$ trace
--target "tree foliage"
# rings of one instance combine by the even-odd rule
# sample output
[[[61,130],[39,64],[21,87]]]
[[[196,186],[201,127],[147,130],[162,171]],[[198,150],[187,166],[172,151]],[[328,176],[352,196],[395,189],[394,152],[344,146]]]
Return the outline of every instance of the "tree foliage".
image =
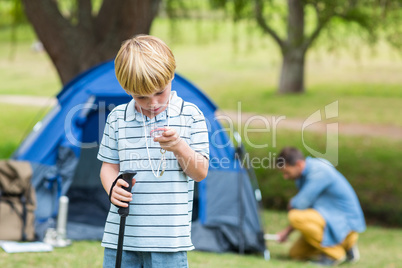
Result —
[[[280,48],[283,58],[282,70],[279,88],[280,93],[304,92],[304,62],[306,53],[324,31],[331,31],[334,21],[340,22],[346,25],[355,24],[365,33],[369,42],[373,44],[382,38],[398,49],[402,47],[402,9],[402,0],[289,0],[285,1],[281,0],[209,0],[212,7],[223,9],[232,15],[234,22],[243,19],[253,19],[264,34],[272,38]]]
[[[145,34],[149,33],[152,22],[157,13],[160,0],[151,0],[147,1],[135,0],[116,1],[112,0],[77,0],[73,1],[61,0],[3,0],[4,3],[12,3],[16,6],[16,10],[23,8],[26,17],[32,25],[37,35],[57,70],[63,85],[69,81],[78,74],[95,65],[113,58],[124,40],[136,34]]]
[[[379,40],[385,40],[395,48],[402,49],[402,0],[207,0],[124,0],[119,1],[107,0],[0,0],[0,4],[11,5],[9,17],[13,22],[0,20],[0,26],[6,23],[16,25],[29,19],[55,66],[63,83],[67,82],[77,74],[103,61],[113,58],[122,41],[137,33],[148,33],[160,3],[162,3],[162,12],[167,15],[176,27],[180,27],[174,20],[179,17],[202,19],[210,9],[222,10],[236,22],[245,19],[255,22],[256,26],[267,36],[271,37],[279,47],[283,58],[282,68],[278,92],[283,93],[304,92],[304,67],[306,54],[324,32],[329,37],[339,40],[330,44],[341,44],[343,36],[339,37],[333,29],[340,25],[359,29],[359,34],[373,45]]]

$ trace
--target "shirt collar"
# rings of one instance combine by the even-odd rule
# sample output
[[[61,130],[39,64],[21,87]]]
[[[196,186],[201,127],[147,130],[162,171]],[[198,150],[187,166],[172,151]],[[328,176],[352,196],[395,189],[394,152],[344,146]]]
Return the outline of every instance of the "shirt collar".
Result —
[[[310,161],[311,157],[307,156],[309,157],[306,157],[305,162],[305,166],[303,170],[301,175],[304,176],[307,174],[310,167]]]
[[[166,118],[166,116],[172,117],[180,115],[183,109],[183,105],[184,103],[183,99],[178,96],[177,95],[176,91],[171,91],[170,97],[170,101],[168,107],[168,109],[163,112],[159,114],[154,118],[157,120],[161,120]],[[135,101],[133,98],[126,106],[124,121],[131,121],[135,120],[141,122],[142,122],[144,117],[147,122],[149,118],[145,116],[141,116],[143,115],[135,109]]]
[[[305,166],[302,172],[300,177],[295,180],[296,185],[299,190],[304,183],[305,179],[305,178],[307,174],[309,171],[311,164],[311,157],[307,156],[305,160]]]

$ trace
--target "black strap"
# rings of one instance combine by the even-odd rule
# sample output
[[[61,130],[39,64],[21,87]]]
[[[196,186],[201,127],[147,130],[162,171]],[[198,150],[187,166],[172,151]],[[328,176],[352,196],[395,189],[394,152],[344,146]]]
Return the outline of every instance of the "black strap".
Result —
[[[122,179],[122,174],[120,174],[114,181],[111,186],[109,193],[109,200],[111,203],[111,197],[112,191],[116,184],[119,179]]]
[[[130,173],[123,173],[118,176],[114,181],[111,186],[109,193],[109,200],[111,203],[111,197],[112,191],[116,184],[119,179],[123,179],[125,181],[129,184],[129,187],[121,187],[125,190],[131,193],[132,181],[133,176],[135,176],[136,172],[132,172]],[[114,205],[118,208],[119,208],[118,212],[120,216],[123,215],[127,216],[129,212],[129,208],[127,207],[123,207],[116,205]],[[127,203],[129,202],[124,202]]]
[[[26,229],[27,213],[27,209],[26,204],[27,204],[25,196],[22,195],[20,199],[21,201],[23,211],[22,212],[22,241],[27,241],[27,237],[25,229]]]

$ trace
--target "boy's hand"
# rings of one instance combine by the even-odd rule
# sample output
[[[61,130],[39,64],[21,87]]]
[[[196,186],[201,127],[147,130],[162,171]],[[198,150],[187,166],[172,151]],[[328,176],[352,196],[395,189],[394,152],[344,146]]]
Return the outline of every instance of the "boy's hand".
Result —
[[[118,179],[115,186],[113,188],[111,193],[110,200],[114,205],[121,207],[128,207],[128,204],[124,202],[128,202],[132,201],[132,193],[127,191],[121,187],[129,187],[128,183],[126,182],[122,179]],[[132,185],[133,187],[136,181],[133,177]]]
[[[159,142],[162,149],[166,149],[165,150],[174,152],[178,150],[180,143],[182,140],[177,132],[175,128],[165,127],[166,131],[164,132],[163,132],[162,136],[154,138],[154,142]]]

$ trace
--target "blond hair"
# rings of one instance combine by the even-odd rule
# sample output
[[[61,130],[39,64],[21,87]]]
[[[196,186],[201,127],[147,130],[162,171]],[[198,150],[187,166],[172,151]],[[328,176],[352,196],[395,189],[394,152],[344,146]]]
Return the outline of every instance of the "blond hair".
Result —
[[[161,40],[153,36],[145,35],[139,35],[124,42],[121,47],[115,59],[115,71],[117,79],[124,90],[130,94],[141,95],[150,95],[165,88],[169,82],[173,79],[176,66],[174,55],[168,46]]]

